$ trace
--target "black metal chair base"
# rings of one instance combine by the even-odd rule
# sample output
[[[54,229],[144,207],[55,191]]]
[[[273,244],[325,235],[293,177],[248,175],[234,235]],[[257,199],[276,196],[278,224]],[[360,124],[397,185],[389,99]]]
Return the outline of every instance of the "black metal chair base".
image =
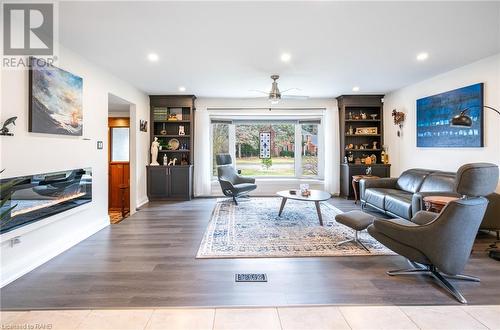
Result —
[[[389,271],[386,273],[391,276],[402,275],[421,275],[419,274],[427,275],[432,277],[446,290],[456,299],[463,304],[467,304],[467,301],[458,289],[453,286],[446,278],[460,280],[471,281],[476,282],[480,282],[480,279],[476,277],[467,275],[450,275],[439,272],[435,266],[427,266],[421,265],[411,261],[408,262],[415,268]]]

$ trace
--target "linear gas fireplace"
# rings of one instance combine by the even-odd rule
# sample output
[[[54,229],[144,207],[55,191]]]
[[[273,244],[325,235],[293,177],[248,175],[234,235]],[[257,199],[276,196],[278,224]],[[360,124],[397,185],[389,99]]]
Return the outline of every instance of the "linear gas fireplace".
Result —
[[[45,218],[82,205],[91,202],[92,198],[92,173],[91,168],[81,168],[72,170],[4,179],[0,180],[0,194],[2,201],[7,200],[0,208],[0,213],[3,217],[0,224],[0,233],[4,233],[38,221]]]

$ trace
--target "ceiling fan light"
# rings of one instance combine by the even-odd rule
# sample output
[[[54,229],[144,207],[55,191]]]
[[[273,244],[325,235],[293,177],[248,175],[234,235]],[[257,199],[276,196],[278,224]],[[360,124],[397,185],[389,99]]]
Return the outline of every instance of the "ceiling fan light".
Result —
[[[277,97],[274,97],[270,96],[269,99],[270,103],[273,104],[278,104],[280,102],[281,98]]]

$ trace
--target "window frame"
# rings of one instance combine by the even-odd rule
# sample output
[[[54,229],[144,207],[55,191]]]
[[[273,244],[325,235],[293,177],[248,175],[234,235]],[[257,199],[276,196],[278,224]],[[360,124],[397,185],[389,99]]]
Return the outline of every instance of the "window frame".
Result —
[[[214,170],[211,165],[214,164],[213,156],[213,123],[228,123],[229,153],[232,158],[232,163],[236,168],[236,125],[246,123],[251,124],[253,119],[255,119],[255,123],[287,123],[294,122],[295,127],[294,146],[294,176],[275,176],[277,175],[262,176],[256,175],[255,177],[259,179],[286,179],[309,180],[324,180],[324,166],[325,156],[324,125],[324,120],[323,116],[315,116],[311,118],[303,119],[295,117],[279,119],[273,119],[265,120],[265,119],[253,118],[249,116],[246,120],[221,119],[210,118],[210,127],[209,131],[210,135],[210,171],[212,179],[217,181],[217,176],[213,174]],[[318,124],[318,175],[312,176],[303,175],[302,170],[302,124]]]

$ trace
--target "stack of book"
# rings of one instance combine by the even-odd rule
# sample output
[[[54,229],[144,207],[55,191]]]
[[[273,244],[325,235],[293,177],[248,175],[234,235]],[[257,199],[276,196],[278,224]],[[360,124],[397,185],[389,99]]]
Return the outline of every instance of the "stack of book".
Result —
[[[154,120],[156,121],[160,121],[167,120],[168,118],[168,108],[155,108],[154,111]]]

